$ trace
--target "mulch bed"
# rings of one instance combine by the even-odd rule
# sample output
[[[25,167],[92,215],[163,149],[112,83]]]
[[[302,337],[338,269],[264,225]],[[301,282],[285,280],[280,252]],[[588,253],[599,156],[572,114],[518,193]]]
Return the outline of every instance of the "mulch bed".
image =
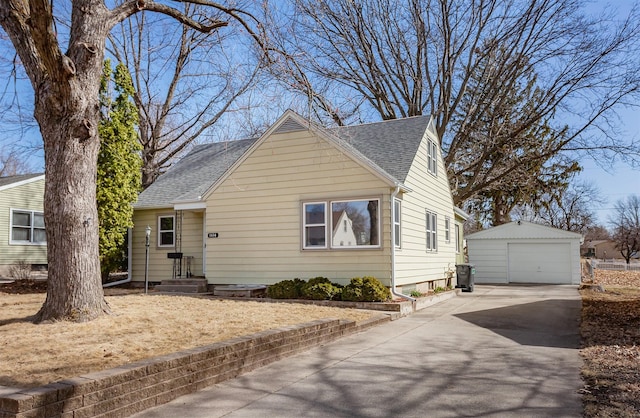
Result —
[[[47,280],[17,280],[10,283],[0,283],[0,292],[11,294],[24,294],[43,293],[47,291]]]

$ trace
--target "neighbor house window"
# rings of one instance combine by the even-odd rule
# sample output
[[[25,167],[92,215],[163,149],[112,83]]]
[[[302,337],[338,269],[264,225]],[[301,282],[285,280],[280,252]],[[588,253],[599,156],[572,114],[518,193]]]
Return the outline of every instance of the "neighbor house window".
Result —
[[[158,247],[171,247],[175,246],[175,217],[172,215],[168,216],[158,216]]]
[[[438,150],[437,146],[435,142],[430,139],[427,143],[427,156],[428,172],[437,177],[437,160]]]
[[[401,246],[401,204],[400,200],[394,199],[394,216],[393,223],[394,231],[395,247],[400,248]]]
[[[461,251],[460,229],[460,226],[457,224],[455,224],[455,245],[456,253],[460,253]]]
[[[380,247],[380,237],[379,216],[380,210],[379,199],[362,199],[360,200],[341,200],[303,203],[303,249],[326,249],[329,242],[332,249],[355,248],[363,248]]]
[[[326,248],[326,237],[327,215],[326,210],[327,206],[327,202],[312,202],[303,204],[303,248],[307,249],[316,248]]]
[[[432,212],[426,211],[426,247],[427,251],[437,251],[437,215]]]
[[[450,219],[449,217],[445,217],[445,224],[444,228],[445,240],[446,243],[450,243]]]
[[[11,210],[11,243],[16,244],[46,244],[46,233],[43,213],[30,210]]]

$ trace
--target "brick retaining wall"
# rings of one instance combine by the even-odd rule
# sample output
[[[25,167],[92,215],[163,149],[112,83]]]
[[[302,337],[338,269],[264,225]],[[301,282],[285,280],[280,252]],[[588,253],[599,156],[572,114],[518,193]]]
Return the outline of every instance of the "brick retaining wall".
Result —
[[[266,331],[247,336],[137,362],[104,371],[97,372],[31,389],[19,390],[0,397],[0,418],[47,418],[126,417],[138,412],[229,379],[267,364],[318,345],[390,320],[389,315],[381,315],[359,323],[334,319],[328,319]]]

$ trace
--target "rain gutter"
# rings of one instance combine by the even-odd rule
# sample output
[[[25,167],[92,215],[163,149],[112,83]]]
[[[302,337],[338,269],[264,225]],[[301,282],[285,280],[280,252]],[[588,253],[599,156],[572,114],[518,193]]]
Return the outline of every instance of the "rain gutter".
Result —
[[[396,296],[415,302],[416,300],[415,298],[396,292],[396,286],[395,282],[396,274],[396,267],[395,258],[396,248],[395,244],[396,240],[395,233],[395,228],[393,224],[395,217],[395,200],[401,188],[400,184],[396,186],[395,190],[392,192],[390,202],[391,200],[391,293]]]

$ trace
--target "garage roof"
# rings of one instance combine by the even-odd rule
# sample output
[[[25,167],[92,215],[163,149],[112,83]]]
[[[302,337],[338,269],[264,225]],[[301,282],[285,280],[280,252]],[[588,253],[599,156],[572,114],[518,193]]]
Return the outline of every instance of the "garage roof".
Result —
[[[471,234],[465,237],[467,240],[484,239],[582,239],[582,235],[578,233],[562,230],[547,226],[524,221],[515,221]]]

